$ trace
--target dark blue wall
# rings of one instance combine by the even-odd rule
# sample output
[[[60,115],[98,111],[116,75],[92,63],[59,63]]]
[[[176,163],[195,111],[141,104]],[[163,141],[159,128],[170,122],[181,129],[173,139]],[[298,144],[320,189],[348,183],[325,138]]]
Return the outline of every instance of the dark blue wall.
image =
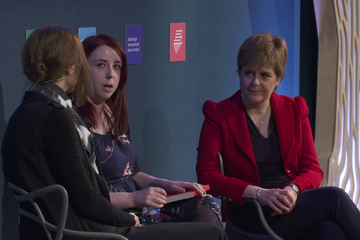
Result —
[[[292,1],[284,0],[163,0],[108,0],[104,1],[84,0],[65,0],[59,1],[37,0],[0,0],[0,73],[0,133],[2,137],[9,117],[18,105],[28,84],[21,72],[20,56],[26,29],[33,29],[48,23],[60,24],[76,31],[78,27],[97,27],[97,33],[106,33],[115,37],[124,45],[124,26],[131,24],[142,24],[143,53],[142,64],[129,66],[128,83],[126,88],[130,114],[131,133],[139,163],[145,172],[161,177],[177,180],[196,181],[195,167],[196,161],[196,149],[203,116],[201,112],[202,104],[208,99],[219,101],[233,94],[239,87],[238,77],[235,72],[237,51],[243,41],[253,33],[268,31],[286,38],[289,49],[289,57],[285,78],[279,88],[278,93],[293,96],[298,95],[299,35],[299,0]],[[2,239],[16,239],[17,220],[12,196],[4,184],[3,176],[0,174],[0,193],[4,192],[2,200]],[[186,22],[186,62],[169,63],[169,23]]]

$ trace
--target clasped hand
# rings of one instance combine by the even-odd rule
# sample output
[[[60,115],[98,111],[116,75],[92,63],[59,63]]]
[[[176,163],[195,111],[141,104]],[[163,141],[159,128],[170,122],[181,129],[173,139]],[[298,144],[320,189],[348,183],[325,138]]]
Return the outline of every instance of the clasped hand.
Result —
[[[138,217],[133,213],[128,213],[133,216],[135,221],[134,227],[141,227],[142,226]]]
[[[272,208],[275,211],[271,214],[272,216],[286,214],[291,212],[295,205],[297,200],[297,193],[290,187],[286,187],[283,189],[261,189],[261,191],[259,195],[259,202]]]

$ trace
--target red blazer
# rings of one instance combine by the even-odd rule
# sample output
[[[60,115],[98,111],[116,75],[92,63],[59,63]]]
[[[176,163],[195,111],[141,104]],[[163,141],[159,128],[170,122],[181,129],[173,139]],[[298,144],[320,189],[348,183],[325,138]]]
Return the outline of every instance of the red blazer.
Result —
[[[206,101],[203,107],[203,111],[205,118],[201,131],[198,149],[198,158],[196,168],[199,183],[210,185],[210,193],[217,197],[221,198],[228,201],[226,205],[228,208],[234,203],[243,204],[242,196],[245,189],[249,184],[259,186],[260,182],[256,163],[246,120],[245,109],[240,96],[241,89],[232,96],[218,103],[210,101]],[[301,97],[292,98],[274,93],[271,98],[271,106],[278,135],[282,162],[287,175],[293,180],[290,181],[300,187],[300,191],[311,188],[315,188],[319,186],[321,182],[323,174],[317,159],[312,133],[309,121],[307,116],[309,111],[305,100]],[[221,174],[219,169],[217,155],[218,152],[222,153],[225,175]]]

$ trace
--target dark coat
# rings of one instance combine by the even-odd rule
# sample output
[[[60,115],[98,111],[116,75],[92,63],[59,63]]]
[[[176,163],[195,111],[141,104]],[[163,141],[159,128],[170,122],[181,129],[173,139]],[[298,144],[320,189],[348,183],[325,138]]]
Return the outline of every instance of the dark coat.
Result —
[[[46,98],[42,94],[35,92],[26,92],[23,101],[11,117],[4,136],[2,148],[3,170],[6,181],[11,182],[29,192],[56,183],[64,186],[68,193],[69,201],[69,207],[67,223],[66,227],[71,229],[93,231],[110,231],[111,226],[122,227],[117,229],[118,233],[127,232],[129,227],[135,224],[134,217],[111,204],[107,186],[103,177],[95,172],[89,160],[90,154],[81,142],[70,113],[61,105]],[[55,193],[42,199],[40,205],[49,221],[53,223],[59,214],[60,199]],[[23,217],[20,226],[20,239],[41,239],[46,237],[38,235],[44,232],[39,225]]]

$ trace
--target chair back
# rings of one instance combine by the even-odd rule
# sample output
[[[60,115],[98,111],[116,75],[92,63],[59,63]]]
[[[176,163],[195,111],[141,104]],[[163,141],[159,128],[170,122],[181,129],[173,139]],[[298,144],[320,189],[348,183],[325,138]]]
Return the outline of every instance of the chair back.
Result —
[[[49,240],[61,240],[65,236],[84,238],[116,239],[119,240],[128,240],[127,238],[118,234],[101,232],[93,232],[81,231],[66,229],[65,225],[67,217],[68,207],[68,195],[66,189],[62,186],[58,184],[53,184],[29,193],[23,189],[19,187],[14,184],[9,182],[9,186],[12,188],[15,193],[15,197],[18,203],[29,201],[33,207],[36,213],[36,215],[25,210],[21,208],[19,203],[18,210],[20,214],[25,216],[30,219],[42,225],[44,229],[46,235]],[[56,225],[47,222],[39,206],[35,201],[35,199],[48,194],[54,193],[55,192],[59,192],[61,197],[60,215]],[[54,239],[50,231],[56,232]]]

